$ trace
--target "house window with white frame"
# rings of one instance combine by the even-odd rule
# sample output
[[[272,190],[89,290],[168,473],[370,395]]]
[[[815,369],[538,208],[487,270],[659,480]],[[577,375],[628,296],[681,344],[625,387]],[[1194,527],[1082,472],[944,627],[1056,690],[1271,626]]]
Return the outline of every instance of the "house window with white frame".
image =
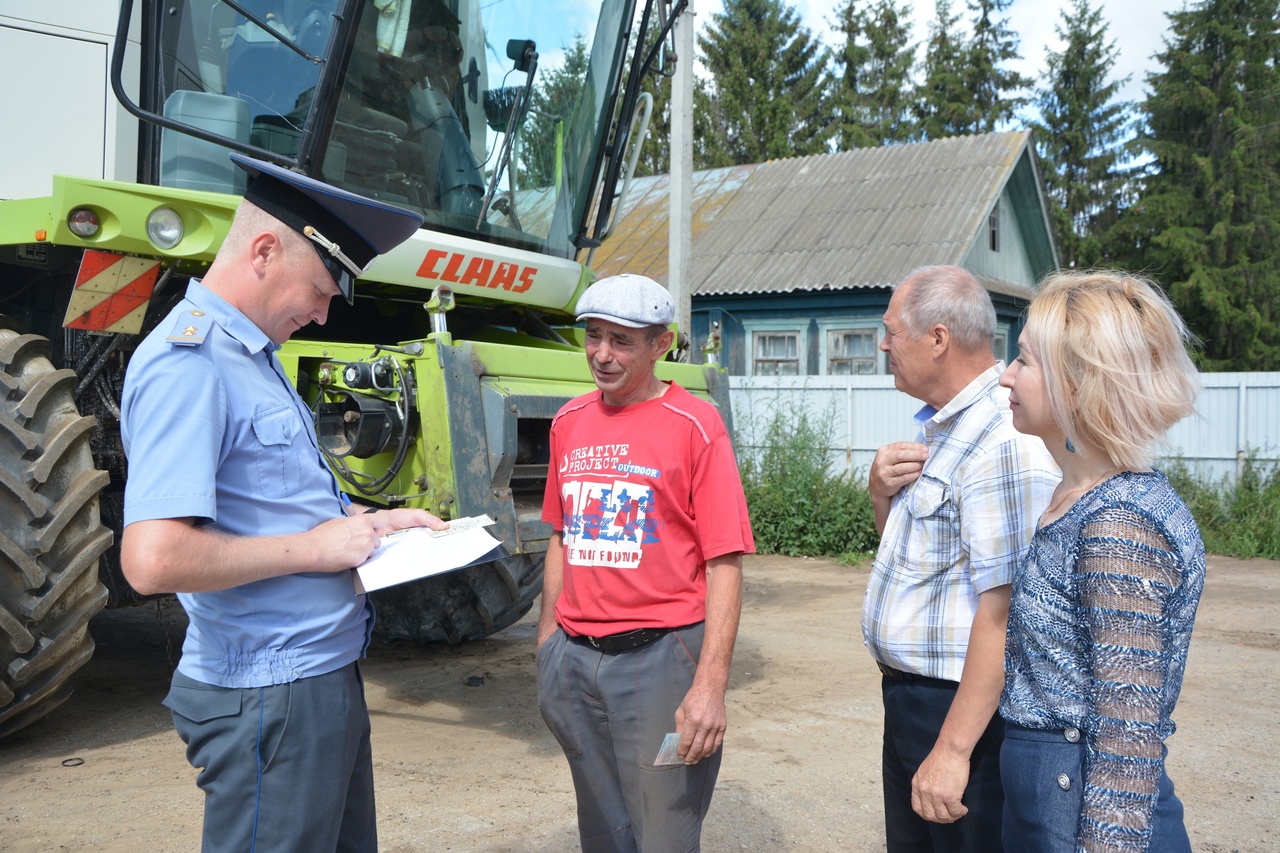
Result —
[[[1000,222],[1000,202],[998,199],[988,217],[989,247],[992,252],[1000,252],[1000,236],[999,232]]]
[[[752,374],[760,376],[792,376],[800,374],[799,349],[799,331],[780,330],[778,331],[756,331],[752,333],[753,343],[753,359]]]
[[[874,328],[859,328],[857,329],[829,329],[827,333],[827,375],[873,375],[877,373],[878,350]]]

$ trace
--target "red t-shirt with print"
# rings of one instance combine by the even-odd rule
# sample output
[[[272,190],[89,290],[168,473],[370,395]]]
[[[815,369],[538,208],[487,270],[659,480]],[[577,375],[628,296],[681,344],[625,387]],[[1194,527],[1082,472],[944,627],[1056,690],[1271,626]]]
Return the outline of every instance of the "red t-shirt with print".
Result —
[[[603,636],[644,628],[679,627],[704,620],[707,559],[729,554],[754,552],[754,542],[737,463],[726,428],[716,408],[672,382],[664,396],[625,406],[606,405],[599,390],[566,403],[553,421],[550,437],[551,460],[542,517],[564,536],[563,591],[555,610],[558,623],[571,635]]]

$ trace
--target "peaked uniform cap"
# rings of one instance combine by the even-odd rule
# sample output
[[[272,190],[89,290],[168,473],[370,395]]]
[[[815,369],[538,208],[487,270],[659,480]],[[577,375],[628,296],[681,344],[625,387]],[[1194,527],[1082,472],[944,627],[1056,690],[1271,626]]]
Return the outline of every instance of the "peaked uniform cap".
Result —
[[[334,245],[361,270],[366,270],[375,258],[402,243],[422,226],[424,219],[417,213],[337,188],[275,164],[232,152],[229,157],[250,175],[244,198],[304,236],[308,225]],[[353,275],[337,282],[348,302],[352,301]],[[332,270],[326,250],[317,245],[317,251]]]
[[[576,307],[577,319],[596,318],[632,328],[640,328],[655,325],[669,325],[674,319],[674,302],[669,292],[662,285],[642,274],[623,274],[603,278],[591,285],[583,294]]]

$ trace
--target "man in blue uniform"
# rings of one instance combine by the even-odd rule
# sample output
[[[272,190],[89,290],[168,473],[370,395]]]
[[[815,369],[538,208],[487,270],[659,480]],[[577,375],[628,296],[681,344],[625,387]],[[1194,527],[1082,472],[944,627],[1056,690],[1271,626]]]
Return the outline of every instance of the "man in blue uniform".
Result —
[[[320,455],[310,413],[286,376],[274,351],[308,322],[324,323],[333,296],[351,298],[353,281],[376,257],[404,240],[422,224],[418,215],[342,191],[270,164],[232,154],[252,178],[226,239],[202,281],[191,281],[185,298],[137,349],[128,368],[122,402],[122,433],[129,461],[121,560],[127,580],[142,594],[177,592],[190,621],[179,665],[166,701],[205,795],[204,851],[374,851],[377,846],[369,720],[358,663],[367,646],[372,623],[371,604],[355,591],[351,569],[365,561],[390,529],[445,525],[424,510],[400,509],[348,516],[335,480]]]

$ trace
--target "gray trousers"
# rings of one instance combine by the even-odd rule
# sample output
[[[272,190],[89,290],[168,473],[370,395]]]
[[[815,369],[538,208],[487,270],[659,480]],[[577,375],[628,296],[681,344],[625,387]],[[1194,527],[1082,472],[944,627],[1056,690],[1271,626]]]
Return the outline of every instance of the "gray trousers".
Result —
[[[377,851],[377,838],[369,719],[358,665],[354,663],[334,672],[269,687],[234,689],[208,685],[176,672],[165,704],[172,712],[175,728],[187,747],[188,762],[200,770],[196,783],[205,793],[203,853],[313,853]]]
[[[691,686],[703,639],[703,625],[670,633],[642,648],[608,655],[571,639],[558,629],[537,652],[538,707],[546,723],[566,754],[575,786],[581,847],[584,853],[686,853],[700,850],[700,830],[711,801],[723,750],[693,766],[653,766],[665,734],[675,731],[674,714]]]

